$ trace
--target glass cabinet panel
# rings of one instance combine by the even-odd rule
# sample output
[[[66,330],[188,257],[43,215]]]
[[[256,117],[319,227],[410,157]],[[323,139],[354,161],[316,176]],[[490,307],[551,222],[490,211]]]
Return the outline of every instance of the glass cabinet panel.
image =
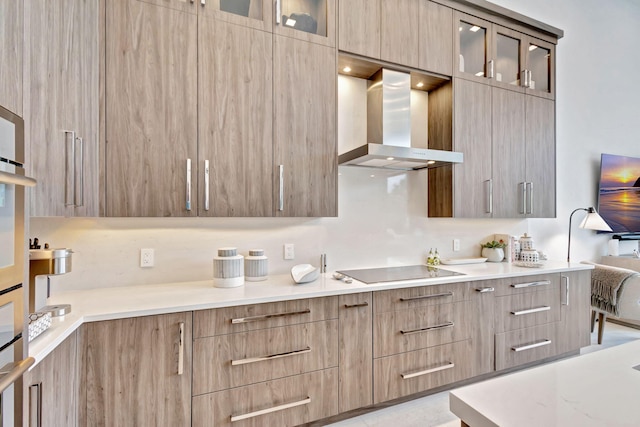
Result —
[[[480,77],[486,77],[487,49],[487,29],[477,25],[460,20],[459,25],[459,71],[462,73],[471,74]]]
[[[220,11],[246,17],[257,20],[263,20],[262,0],[220,0]]]
[[[498,82],[502,82],[506,84],[520,86],[521,54],[521,40],[504,34],[498,33],[496,37],[496,47],[495,70],[494,78]]]
[[[528,50],[528,67],[529,75],[527,85],[529,89],[544,92],[551,92],[551,50],[534,43],[529,43]]]
[[[281,15],[276,17],[276,22],[285,27],[292,28],[296,30],[321,36],[327,38],[327,0],[278,0],[280,7],[279,14]]]

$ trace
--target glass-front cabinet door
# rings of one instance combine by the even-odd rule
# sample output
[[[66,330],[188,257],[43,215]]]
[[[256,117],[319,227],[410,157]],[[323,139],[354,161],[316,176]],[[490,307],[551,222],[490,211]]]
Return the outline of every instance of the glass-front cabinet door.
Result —
[[[512,30],[494,25],[493,39],[494,43],[492,57],[489,62],[489,75],[494,85],[513,90],[522,91],[524,90],[522,83],[524,64],[524,43],[522,34]]]
[[[554,99],[555,95],[555,46],[551,43],[530,37],[526,39],[525,52],[526,58],[525,69],[523,75],[523,85],[527,93],[550,99]]]
[[[335,28],[336,16],[336,0],[276,0],[275,13],[274,32],[286,36],[333,47],[336,42]]]
[[[200,2],[202,14],[227,22],[250,27],[270,32],[273,28],[273,8],[271,0],[196,0]]]
[[[469,15],[457,12],[455,16],[458,31],[454,30],[455,36],[455,61],[454,74],[459,77],[472,80],[480,81],[486,83],[489,76],[489,65],[491,41],[491,23]]]

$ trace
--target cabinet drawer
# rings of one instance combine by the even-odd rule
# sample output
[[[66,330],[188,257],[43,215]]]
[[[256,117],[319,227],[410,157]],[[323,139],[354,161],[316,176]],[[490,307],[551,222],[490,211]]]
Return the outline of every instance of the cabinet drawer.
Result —
[[[471,299],[475,292],[475,288],[467,282],[438,285],[380,291],[374,293],[374,313],[378,314],[381,313],[391,311],[449,303]]]
[[[332,367],[338,366],[338,319],[332,320],[226,335],[198,339],[194,341],[194,355],[193,396],[211,392]]]
[[[556,355],[558,343],[558,322],[549,324],[497,334],[495,338],[496,366],[497,371],[504,369],[539,360]]]
[[[397,398],[462,380],[479,374],[469,360],[474,353],[470,340],[400,354],[374,360],[374,404]]]
[[[467,339],[471,337],[471,325],[476,325],[477,319],[473,301],[462,301],[449,304],[442,304],[379,314],[374,317],[374,357],[380,357],[420,349]]]
[[[496,298],[495,325],[496,333],[499,333],[544,324],[556,322],[560,321],[560,297],[559,290],[552,285],[552,289],[542,292],[532,292],[514,295],[503,296]]]
[[[236,427],[295,426],[334,415],[338,413],[338,368],[325,370],[305,374],[194,397],[192,404],[192,419],[194,427],[207,426],[216,427],[231,426]]]
[[[338,317],[338,297],[328,297],[326,298],[317,298],[248,305],[198,311],[194,312],[194,338],[211,336],[262,329],[336,318]]]
[[[533,292],[542,292],[547,291],[550,289],[559,289],[560,281],[560,274],[546,274],[544,275],[536,275],[516,277],[495,280],[496,285],[495,288],[496,296],[510,295]]]

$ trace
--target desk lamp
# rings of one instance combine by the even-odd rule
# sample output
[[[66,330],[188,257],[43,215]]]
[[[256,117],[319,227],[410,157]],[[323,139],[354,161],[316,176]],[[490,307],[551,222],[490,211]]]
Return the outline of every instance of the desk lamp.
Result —
[[[578,208],[573,211],[570,216],[569,224],[568,243],[567,262],[570,262],[570,255],[571,233],[571,224],[573,215],[578,211],[586,211],[587,215],[579,226],[581,228],[593,230],[604,231],[613,231],[610,227],[596,211],[592,206],[587,208]]]

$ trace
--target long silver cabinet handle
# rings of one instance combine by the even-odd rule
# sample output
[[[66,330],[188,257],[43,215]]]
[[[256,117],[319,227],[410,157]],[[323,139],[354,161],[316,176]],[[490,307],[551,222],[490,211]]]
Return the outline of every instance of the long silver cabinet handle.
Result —
[[[179,327],[179,340],[178,363],[178,367],[177,374],[181,376],[184,372],[184,326],[185,326],[184,322],[180,322]]]
[[[451,291],[449,292],[441,293],[437,294],[433,294],[420,296],[403,298],[400,298],[399,301],[403,302],[416,300],[425,299],[444,297],[452,296],[455,294]]]
[[[281,0],[276,0],[275,8],[277,9],[275,11],[276,15],[276,24],[280,25],[281,23]]]
[[[570,279],[568,276],[564,276],[564,275],[560,277],[565,281],[565,302],[563,305],[569,306],[569,295]]]
[[[298,350],[276,354],[264,356],[243,359],[237,360],[231,360],[231,365],[234,366],[247,364],[277,359],[280,358],[310,353],[311,349],[308,345],[306,348]]]
[[[521,186],[522,190],[521,189],[522,204],[521,208],[522,208],[519,213],[522,214],[526,214],[526,208],[527,210],[526,201],[526,182],[522,182],[517,185]]]
[[[231,422],[234,422],[243,420],[266,414],[275,412],[291,408],[298,406],[309,404],[312,398],[308,397],[307,398],[299,401],[288,403],[270,408],[262,410],[252,412],[240,415],[232,415],[230,419]]]
[[[209,160],[205,160],[204,163],[204,183],[205,200],[204,207],[205,211],[209,211],[210,207],[210,173],[209,166],[210,168]]]
[[[532,71],[530,70],[528,70],[528,76],[527,87],[530,88],[531,88],[532,78]]]
[[[489,78],[492,79],[494,78],[495,62],[494,60],[489,60],[488,65],[489,63]]]
[[[534,207],[533,205],[534,201],[533,194],[533,182],[529,182],[525,183],[527,187],[528,203],[528,207],[526,211],[526,214],[532,214],[533,212]]]
[[[69,178],[71,175],[73,182],[72,180],[71,189],[72,199],[75,198],[75,149],[76,133],[75,131],[63,130],[65,138],[65,185],[65,206],[74,206],[75,200],[70,201],[68,197],[70,193],[69,186]],[[68,145],[67,135],[71,135],[71,155],[69,155]],[[72,171],[69,171],[69,165],[71,164]]]
[[[280,313],[272,314],[261,315],[249,317],[241,318],[231,319],[231,324],[237,324],[253,322],[266,320],[280,317],[307,314],[311,312],[310,308],[302,311]]]
[[[543,281],[529,282],[530,283],[511,284],[511,287],[518,289],[532,287],[549,285],[551,284],[551,280],[541,280]]]
[[[541,341],[531,344],[519,347],[511,347],[512,351],[518,352],[532,349],[544,346],[551,344],[551,340],[546,339]]]
[[[534,308],[518,311],[512,311],[511,314],[517,316],[536,313],[551,310],[551,306],[542,306],[540,307]]]
[[[445,322],[447,323],[427,327],[423,328],[405,331],[406,330],[400,330],[400,333],[404,335],[418,333],[448,328],[453,327],[454,327],[454,323],[452,322]]]
[[[283,212],[284,208],[284,165],[280,165],[278,166],[279,170],[279,201],[278,210]]]
[[[525,87],[529,87],[527,85],[527,76],[528,74],[526,69],[521,71],[521,86]]]
[[[186,206],[185,206],[187,211],[191,211],[191,160],[189,157],[186,162]]]
[[[451,369],[455,367],[455,364],[452,362],[450,362],[446,364],[438,367],[420,371],[410,373],[402,374],[401,375],[402,379],[409,379],[424,375],[444,370]]]
[[[495,291],[495,288],[493,287],[485,287],[483,288],[476,288],[476,291],[480,293],[484,293],[493,292]]]
[[[484,181],[485,185],[486,201],[485,213],[492,214],[493,200],[493,190],[492,179],[491,179]]]
[[[362,302],[364,303],[350,304],[346,304],[345,303],[344,308],[350,308],[365,307],[369,305],[368,302]]]
[[[79,171],[80,189],[79,191],[80,195],[80,199],[78,202],[77,198],[78,194],[75,191],[75,184],[74,187],[74,202],[76,207],[80,207],[84,206],[84,146],[84,139],[78,136],[77,140],[79,143],[80,173]]]
[[[42,423],[42,383],[38,383],[29,386],[29,425],[33,427],[41,427]]]

